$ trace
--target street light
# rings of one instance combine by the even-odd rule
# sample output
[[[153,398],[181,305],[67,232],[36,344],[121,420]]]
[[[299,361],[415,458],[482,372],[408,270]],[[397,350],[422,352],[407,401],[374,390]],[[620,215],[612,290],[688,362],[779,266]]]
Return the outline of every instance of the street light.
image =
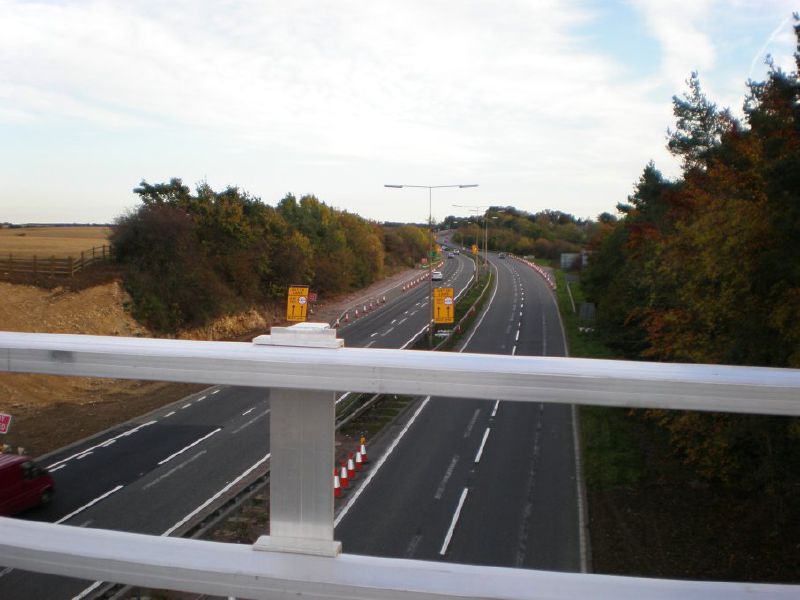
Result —
[[[465,208],[471,211],[475,211],[476,219],[481,209],[488,209],[484,217],[484,266],[488,271],[488,225],[489,219],[488,210],[491,206],[481,205],[461,205],[453,204],[454,207]],[[499,209],[494,212],[500,213],[504,213],[505,209]],[[491,219],[497,219],[500,217],[492,216]]]
[[[458,184],[430,186],[422,185],[394,184],[384,184],[384,187],[391,188],[416,188],[427,189],[429,192],[429,217],[428,221],[429,231],[429,248],[428,255],[429,277],[429,288],[430,320],[428,325],[429,339],[429,346],[433,348],[433,332],[434,308],[432,270],[433,241],[432,220],[432,189],[447,188],[467,188],[478,187],[478,184]]]

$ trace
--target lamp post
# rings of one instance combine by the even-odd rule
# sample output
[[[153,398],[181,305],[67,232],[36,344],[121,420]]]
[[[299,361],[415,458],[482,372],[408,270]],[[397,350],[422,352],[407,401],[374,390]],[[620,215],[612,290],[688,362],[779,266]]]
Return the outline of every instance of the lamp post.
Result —
[[[484,266],[488,271],[488,225],[489,219],[499,219],[495,216],[489,217],[488,210],[491,206],[481,205],[461,205],[453,204],[454,207],[465,208],[471,211],[474,211],[477,218],[479,212],[483,209],[487,209],[487,211],[483,218],[484,218]],[[505,209],[499,209],[494,212],[500,213],[504,213]]]
[[[478,184],[456,184],[431,186],[421,185],[395,184],[384,184],[384,187],[391,188],[416,188],[427,189],[429,193],[429,216],[428,220],[429,236],[428,267],[429,265],[429,290],[430,316],[428,327],[429,346],[433,348],[433,332],[434,308],[432,270],[433,241],[432,220],[432,189],[447,188],[467,188],[478,187]]]

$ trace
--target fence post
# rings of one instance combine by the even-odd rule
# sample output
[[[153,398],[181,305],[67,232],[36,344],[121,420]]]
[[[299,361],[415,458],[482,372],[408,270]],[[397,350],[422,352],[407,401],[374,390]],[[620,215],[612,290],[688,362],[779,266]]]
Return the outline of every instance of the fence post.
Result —
[[[51,256],[50,261],[50,275],[52,278],[55,274],[55,256]]]
[[[73,257],[70,256],[68,259],[68,263],[69,273],[71,278],[74,277],[74,261]]]
[[[80,265],[79,270],[84,268],[85,266],[85,262],[84,253],[85,252],[81,251],[80,261]]]
[[[95,255],[95,247],[93,246],[91,250],[92,252],[92,258],[94,261]]]

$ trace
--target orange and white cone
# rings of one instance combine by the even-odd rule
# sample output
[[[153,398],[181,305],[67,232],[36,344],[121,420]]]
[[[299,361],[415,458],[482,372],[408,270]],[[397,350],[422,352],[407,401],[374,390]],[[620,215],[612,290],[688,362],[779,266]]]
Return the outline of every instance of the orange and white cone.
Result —
[[[339,475],[337,474],[337,470],[334,469],[334,478],[333,485],[334,497],[337,498],[341,497],[341,487]]]
[[[358,319],[359,317],[359,310],[357,309],[355,309],[355,318]]]
[[[355,464],[352,457],[352,453],[349,453],[348,457],[347,466],[347,473],[349,478],[353,478],[355,475]]]
[[[360,446],[360,448],[359,452],[361,456],[363,464],[368,462],[368,460],[366,448],[364,443],[362,442]]]
[[[355,467],[356,471],[361,471],[363,467],[363,462],[361,452],[360,454],[360,451],[356,453],[355,458]]]
[[[346,323],[350,321],[349,314],[349,312],[348,311],[345,315],[344,319]]]
[[[337,318],[334,324],[334,328],[337,329],[340,327],[340,320]]]
[[[341,467],[340,474],[339,478],[341,487],[345,489],[349,487],[349,480],[348,471],[345,463],[342,461]]]

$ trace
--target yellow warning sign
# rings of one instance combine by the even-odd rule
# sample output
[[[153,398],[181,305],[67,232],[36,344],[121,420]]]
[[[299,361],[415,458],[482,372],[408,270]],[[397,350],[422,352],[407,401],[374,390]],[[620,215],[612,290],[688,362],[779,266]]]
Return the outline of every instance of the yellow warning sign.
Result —
[[[291,286],[288,291],[287,312],[287,321],[305,321],[308,308],[309,286]]]
[[[434,323],[454,323],[454,299],[453,288],[434,288]]]
[[[474,244],[473,244],[471,248],[471,251],[473,255],[477,255],[479,251],[478,246]]]

